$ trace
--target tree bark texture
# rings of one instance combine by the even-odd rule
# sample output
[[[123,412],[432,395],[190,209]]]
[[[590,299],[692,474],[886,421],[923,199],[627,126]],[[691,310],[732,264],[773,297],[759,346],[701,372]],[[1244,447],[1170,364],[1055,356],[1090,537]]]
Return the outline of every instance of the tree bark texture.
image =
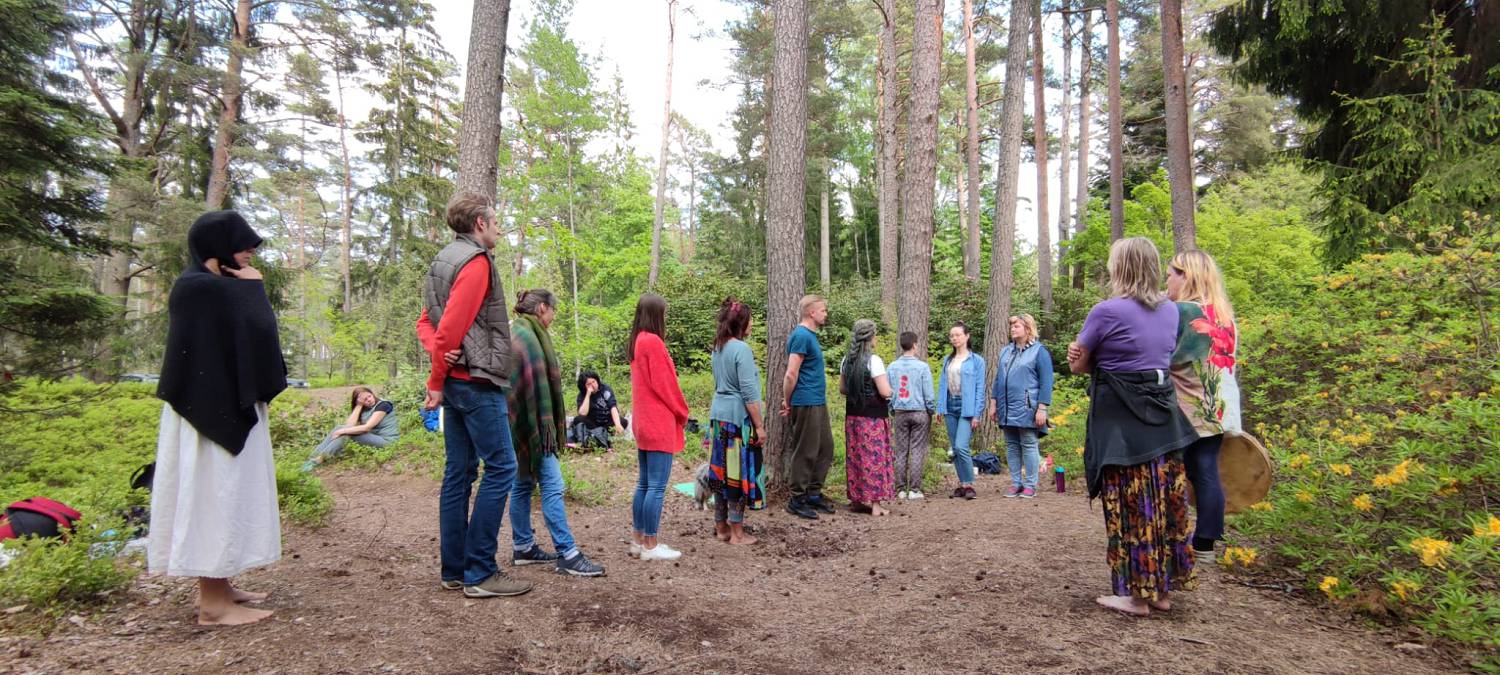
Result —
[[[822,186],[820,194],[820,282],[821,292],[825,294],[829,292],[831,285],[830,252],[829,178],[826,158],[821,172]]]
[[[1118,0],[1106,0],[1106,21],[1108,25],[1108,54],[1107,58],[1109,110],[1110,219],[1111,243],[1124,237],[1123,188],[1123,115],[1121,90],[1119,12]]]
[[[1044,49],[1043,36],[1045,25],[1040,0],[1033,0],[1032,59],[1034,150],[1037,174],[1037,190],[1035,209],[1038,238],[1037,242],[1038,286],[1044,315],[1050,315],[1053,309],[1052,280],[1052,251],[1050,237],[1048,183],[1048,134],[1045,89]],[[1044,320],[1043,326],[1051,324]]]
[[[1082,234],[1086,228],[1086,208],[1089,201],[1089,170],[1091,165],[1090,148],[1090,123],[1092,115],[1091,95],[1093,56],[1093,10],[1084,13],[1081,41],[1081,56],[1079,82],[1080,95],[1079,110],[1079,126],[1076,198],[1074,208],[1075,217],[1074,230],[1075,236]],[[1082,290],[1084,281],[1084,270],[1081,263],[1074,266],[1072,280],[1074,288]]]
[[[940,61],[942,42],[942,16],[943,0],[915,0],[909,120],[902,200],[904,204],[901,233],[901,289],[898,316],[899,331],[916,333],[919,337],[917,353],[920,358],[926,358],[931,290],[930,282],[934,223],[933,218],[935,195],[938,112],[940,99]]]
[[[878,210],[882,312],[885,325],[890,326],[897,324],[897,310],[900,285],[899,259],[900,183],[897,155],[899,141],[897,129],[898,118],[897,103],[898,92],[897,55],[894,21],[896,11],[895,0],[881,0],[883,20],[879,53],[879,145],[877,199]]]
[[[1062,0],[1062,80],[1061,84],[1062,96],[1059,163],[1059,183],[1057,229],[1058,239],[1057,276],[1060,281],[1067,283],[1068,271],[1062,260],[1067,250],[1071,223],[1070,196],[1071,126],[1071,97],[1072,33],[1071,0]]]
[[[650,263],[647,286],[648,291],[654,288],[659,276],[661,260],[661,239],[663,227],[671,119],[671,105],[675,34],[675,13],[677,0],[667,0],[668,24],[667,55],[665,73],[665,92],[659,157],[658,161]]]
[[[504,68],[510,0],[474,0],[462,118],[458,141],[459,167],[456,191],[481,194],[494,199],[498,188],[498,157],[501,135]]]
[[[228,194],[230,156],[237,134],[243,90],[243,66],[251,20],[251,0],[237,0],[233,17],[231,40],[227,57],[225,74],[220,94],[221,108],[219,121],[215,136],[210,175],[206,193],[205,204],[208,210],[222,209]]]
[[[981,271],[980,201],[979,196],[979,126],[976,51],[974,34],[973,0],[964,0],[964,28],[966,52],[966,102],[967,112],[965,165],[966,187],[966,204],[960,204],[960,208],[967,216],[965,225],[966,245],[964,249],[964,275],[971,280],[979,279]]]
[[[771,114],[767,160],[767,190],[768,194],[767,247],[767,422],[766,465],[770,470],[769,492],[783,495],[788,478],[789,420],[776,413],[785,398],[782,383],[788,361],[786,347],[789,334],[799,320],[798,303],[804,291],[805,269],[804,261],[807,106],[807,0],[776,0],[774,4],[773,75],[775,85],[771,92]]]
[[[1161,0],[1160,7],[1167,143],[1167,168],[1170,187],[1173,237],[1176,252],[1196,248],[1195,219],[1194,215],[1195,181],[1189,125],[1188,95],[1185,70],[1181,0]]]
[[[1007,320],[1010,315],[1016,229],[1015,224],[1019,176],[1029,31],[1029,1],[1012,0],[1008,30],[1007,56],[1001,106],[1000,143],[996,171],[996,192],[991,266],[983,351],[987,367],[986,382],[992,382],[998,365],[1000,350],[1008,340]],[[976,448],[989,448],[993,435],[990,425],[982,425]]]

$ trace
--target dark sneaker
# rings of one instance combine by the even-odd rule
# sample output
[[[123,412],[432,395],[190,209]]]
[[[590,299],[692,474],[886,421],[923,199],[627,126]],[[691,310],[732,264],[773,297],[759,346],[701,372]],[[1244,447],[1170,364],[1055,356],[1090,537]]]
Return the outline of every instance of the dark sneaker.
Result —
[[[1013,486],[1003,495],[1007,498],[1014,498],[1019,497],[1023,494],[1023,489],[1019,486]]]
[[[441,580],[441,587],[445,590],[459,590],[463,588],[462,580]]]
[[[1020,497],[1023,498],[1030,499],[1035,498],[1036,494],[1036,490],[1032,488],[1026,488],[1022,490]]]
[[[513,551],[512,562],[513,566],[522,566],[526,565],[550,563],[557,561],[559,556],[555,554],[547,552],[534,543],[529,550],[523,551]]]
[[[528,581],[514,579],[498,571],[480,584],[464,587],[463,592],[466,597],[477,598],[516,596],[524,594],[532,590],[533,584]]]
[[[833,504],[821,495],[818,495],[807,500],[808,505],[815,510],[827,514],[834,514],[836,510]]]
[[[801,500],[795,498],[787,502],[786,510],[793,515],[804,519],[815,520],[820,517],[808,505]]]
[[[950,498],[963,498],[966,496],[965,492],[965,488],[961,487],[957,487],[950,496]]]
[[[587,577],[605,576],[606,571],[603,566],[591,561],[580,552],[571,559],[559,558],[556,564],[557,573]]]
[[[977,493],[974,487],[967,487],[963,489],[964,495],[963,495],[966,500],[973,500],[977,498]]]

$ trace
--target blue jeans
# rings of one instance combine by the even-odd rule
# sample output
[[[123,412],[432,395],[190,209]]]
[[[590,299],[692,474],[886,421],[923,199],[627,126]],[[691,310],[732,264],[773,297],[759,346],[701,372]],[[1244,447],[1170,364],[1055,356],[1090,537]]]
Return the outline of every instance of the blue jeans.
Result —
[[[632,504],[632,522],[634,531],[648,537],[654,537],[658,534],[665,489],[670,476],[673,454],[668,452],[638,450],[638,480]]]
[[[443,400],[446,408],[444,430],[446,461],[439,504],[441,573],[442,580],[460,580],[466,585],[478,585],[498,571],[495,558],[498,534],[508,495],[516,476],[517,464],[510,433],[506,396],[502,390],[491,385],[450,378],[443,385]],[[481,461],[485,465],[470,514],[469,497]]]
[[[316,447],[312,454],[313,458],[322,457],[321,461],[333,458],[341,452],[348,442],[352,441],[359,444],[377,448],[387,447],[392,442],[385,438],[371,433],[366,433],[351,437],[346,435],[334,436],[330,434]]]
[[[539,486],[543,518],[559,556],[568,557],[577,549],[568,523],[564,503],[564,482],[559,459],[555,454],[543,455],[536,479],[526,471],[518,471],[510,495],[510,520],[513,532],[513,548],[517,551],[528,551],[535,543],[531,519],[531,500],[533,488]]]
[[[1037,429],[1032,428],[1004,427],[1003,431],[1007,449],[1007,462],[1014,487],[1036,489],[1039,477],[1040,459]],[[1024,477],[1022,471],[1024,465]]]
[[[1199,438],[1184,451],[1184,460],[1187,476],[1194,489],[1196,518],[1194,541],[1211,542],[1222,538],[1225,512],[1225,499],[1219,477],[1218,458],[1223,436],[1216,435]]]
[[[975,479],[974,467],[970,447],[970,441],[973,433],[972,418],[961,417],[962,402],[960,397],[948,396],[946,408],[947,412],[944,416],[950,444],[955,456],[953,461],[959,482],[964,485],[971,485]]]

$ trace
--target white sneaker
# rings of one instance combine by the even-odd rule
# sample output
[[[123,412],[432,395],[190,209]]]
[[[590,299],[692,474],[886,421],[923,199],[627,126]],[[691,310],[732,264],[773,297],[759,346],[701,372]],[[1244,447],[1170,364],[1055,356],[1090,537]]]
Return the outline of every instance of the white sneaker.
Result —
[[[898,491],[897,495],[897,499],[902,500],[908,499],[908,491]]]
[[[629,547],[629,556],[635,558],[639,558],[643,549],[642,545],[638,543],[632,542]]]
[[[924,498],[924,494],[919,491],[912,491],[907,494],[907,498],[911,500],[920,500]]]
[[[654,560],[661,560],[665,561],[676,560],[682,556],[681,552],[666,545],[658,543],[657,547],[651,548],[643,548],[639,556],[641,560],[645,561]]]

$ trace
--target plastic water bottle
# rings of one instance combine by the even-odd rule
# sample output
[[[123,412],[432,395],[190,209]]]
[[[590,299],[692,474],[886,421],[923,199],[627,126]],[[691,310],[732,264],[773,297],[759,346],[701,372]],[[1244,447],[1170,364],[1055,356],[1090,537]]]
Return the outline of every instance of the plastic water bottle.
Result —
[[[1057,493],[1065,493],[1066,483],[1065,468],[1061,466],[1057,466],[1054,471],[1054,476]]]

